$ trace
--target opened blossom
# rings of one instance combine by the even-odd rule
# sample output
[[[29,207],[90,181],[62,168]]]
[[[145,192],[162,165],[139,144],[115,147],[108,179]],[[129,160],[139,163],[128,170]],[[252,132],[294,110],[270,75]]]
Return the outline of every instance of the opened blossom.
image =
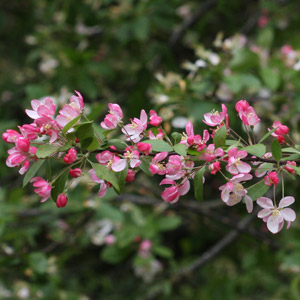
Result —
[[[102,165],[104,165],[109,169],[113,170],[115,172],[119,172],[123,171],[126,167],[126,160],[124,159],[122,159],[115,154],[107,150],[101,153],[97,154],[96,157],[97,161]]]
[[[244,124],[245,125],[250,126],[254,126],[260,122],[260,120],[255,112],[254,108],[251,106],[249,104],[246,100],[241,100],[236,103],[235,108],[240,118]]]
[[[34,120],[43,117],[48,117],[52,118],[54,115],[56,111],[56,106],[51,98],[47,98],[43,101],[37,100],[36,99],[31,101],[32,110],[26,109],[25,111],[28,116]]]
[[[140,114],[140,119],[136,118],[132,119],[130,124],[125,125],[122,129],[122,131],[125,135],[127,138],[127,140],[130,140],[135,143],[139,142],[142,139],[144,131],[147,129],[147,122],[148,118],[146,113],[145,110],[142,110]]]
[[[221,190],[221,198],[228,206],[232,206],[240,202],[243,197],[247,195],[247,191],[243,186],[241,182],[250,180],[253,178],[252,175],[248,174],[238,174],[230,179],[227,183],[221,186],[220,186],[219,190]]]
[[[164,135],[163,131],[159,128],[158,129],[158,134],[156,135],[151,131],[153,130],[149,130],[148,133],[149,139],[158,139],[163,140]]]
[[[218,126],[225,122],[226,122],[226,126],[228,127],[227,125],[228,121],[227,108],[223,103],[222,106],[222,112],[214,111],[213,111],[210,113],[205,113],[204,115],[204,119],[203,121],[206,125],[214,127],[214,126]]]
[[[284,225],[284,221],[287,221],[287,228],[289,228],[291,222],[295,221],[296,217],[296,214],[293,209],[287,207],[294,203],[295,199],[291,196],[288,196],[281,199],[279,203],[278,207],[274,204],[272,200],[266,197],[261,197],[257,199],[257,204],[263,208],[258,214],[258,217],[263,219],[263,221],[267,223],[267,227],[273,234],[278,233],[282,229]]]
[[[105,196],[107,191],[108,187],[111,186],[111,185],[98,177],[94,169],[90,169],[88,172],[92,181],[95,183],[100,184],[100,188],[98,192],[98,197],[100,197],[100,198]]]
[[[237,147],[234,147],[228,151],[228,163],[226,167],[226,170],[230,173],[234,175],[236,175],[240,173],[249,173],[251,170],[251,166],[240,159],[242,159],[248,156],[248,154],[246,151],[242,150],[238,151]]]
[[[156,174],[161,175],[165,175],[166,173],[166,168],[164,163],[161,162],[168,156],[168,152],[161,152],[157,154],[153,157],[153,158],[150,164],[149,168],[150,172],[154,175]]]
[[[114,103],[110,103],[108,104],[109,110],[109,114],[106,115],[103,122],[100,124],[102,128],[109,130],[116,128],[121,121],[123,117],[123,113],[122,110],[118,104]]]
[[[209,144],[205,150],[204,153],[199,155],[199,159],[202,160],[204,160],[208,162],[211,162],[218,157],[223,157],[225,154],[224,150],[221,148],[219,148],[215,149],[215,145],[213,144]]]
[[[158,126],[162,123],[162,119],[161,117],[157,115],[156,111],[152,110],[150,110],[149,124],[153,126]]]
[[[267,186],[271,186],[274,185],[274,186],[278,185],[279,181],[279,179],[276,172],[269,172],[268,175],[267,174],[264,178],[264,181]]]
[[[163,200],[172,204],[177,202],[179,200],[180,196],[187,194],[190,188],[190,185],[189,180],[185,179],[179,184],[174,181],[175,180],[167,179],[163,179],[159,185],[170,184],[171,186],[165,189],[161,194],[161,196]]]
[[[44,202],[50,198],[52,189],[51,184],[44,179],[40,177],[35,177],[31,179],[30,182],[33,183],[33,187],[35,187],[34,192],[40,196],[41,198],[42,196],[41,202]]]

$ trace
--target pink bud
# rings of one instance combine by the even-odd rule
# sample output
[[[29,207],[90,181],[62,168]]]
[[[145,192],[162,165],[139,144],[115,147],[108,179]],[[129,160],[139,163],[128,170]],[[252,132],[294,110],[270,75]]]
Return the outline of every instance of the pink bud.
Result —
[[[70,164],[76,161],[77,159],[77,152],[74,148],[70,148],[72,149],[69,149],[68,153],[65,155],[64,160],[65,163]]]
[[[29,150],[30,144],[29,140],[21,136],[22,137],[17,137],[15,141],[16,148],[21,151],[26,152],[30,151]]]
[[[149,155],[149,152],[153,151],[152,150],[152,145],[147,143],[140,142],[136,144],[139,151],[139,152],[146,153],[144,154]]]
[[[150,121],[149,124],[153,126],[159,126],[162,122],[162,118],[159,116],[157,114],[154,110],[150,110],[150,119],[149,117]]]
[[[269,20],[268,16],[263,15],[259,17],[258,22],[258,26],[262,28],[266,26],[268,24]]]
[[[279,135],[276,137],[280,144],[285,144],[286,141],[284,137],[285,136]]]
[[[236,111],[239,113],[242,111],[248,110],[247,109],[249,106],[249,104],[247,100],[241,100],[237,102],[235,106]]]
[[[113,245],[116,241],[116,237],[114,235],[110,234],[106,236],[104,240],[105,244],[109,245]]]
[[[179,197],[179,191],[177,186],[175,185],[174,185],[165,189],[161,194],[161,196],[164,201],[174,203],[178,201]]]
[[[271,172],[266,176],[264,177],[265,183],[268,186],[272,186],[272,183],[274,186],[278,185],[279,181],[279,179],[276,172]]]
[[[209,167],[208,167],[211,172],[211,174],[216,174],[221,168],[220,162],[215,162],[211,164],[210,163]]]
[[[80,177],[82,173],[82,170],[80,168],[76,168],[74,169],[70,169],[69,172],[70,176],[74,178]]]
[[[65,207],[68,201],[68,200],[67,196],[63,193],[62,193],[58,195],[56,202],[56,204],[58,208]]]
[[[291,167],[289,166],[296,166],[296,162],[294,161],[287,161],[285,168],[285,171],[286,169],[289,173],[294,174],[297,172]]]
[[[15,130],[9,129],[7,130],[6,131],[6,132],[2,134],[2,139],[7,143],[14,143],[16,138],[18,137],[22,137],[20,136],[22,135]]]
[[[134,181],[135,177],[135,173],[132,169],[128,169],[127,174],[125,181],[127,182],[131,182]]]
[[[144,251],[148,251],[152,248],[152,244],[151,240],[147,240],[149,239],[145,240],[144,240],[140,243],[139,250]]]

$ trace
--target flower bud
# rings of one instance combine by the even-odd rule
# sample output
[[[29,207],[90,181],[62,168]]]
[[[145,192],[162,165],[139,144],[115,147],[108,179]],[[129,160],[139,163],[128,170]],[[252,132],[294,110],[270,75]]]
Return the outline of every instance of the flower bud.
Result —
[[[29,140],[21,136],[22,137],[17,137],[15,140],[15,144],[17,149],[24,152],[28,152],[29,150],[30,144]]]
[[[140,142],[136,144],[139,151],[139,152],[146,153],[144,154],[149,155],[149,152],[153,151],[152,150],[152,145],[147,143]]]
[[[56,202],[56,204],[58,208],[65,207],[68,201],[68,200],[67,196],[63,193],[62,193],[58,195]]]
[[[69,149],[68,153],[65,155],[64,160],[65,163],[70,164],[76,161],[77,159],[77,152],[74,148],[70,148],[72,149]]]
[[[132,182],[135,178],[135,173],[132,169],[128,169],[127,174],[125,181],[128,182]]]
[[[80,177],[82,173],[82,170],[80,168],[76,168],[74,169],[70,169],[69,171],[69,175],[74,178]]]

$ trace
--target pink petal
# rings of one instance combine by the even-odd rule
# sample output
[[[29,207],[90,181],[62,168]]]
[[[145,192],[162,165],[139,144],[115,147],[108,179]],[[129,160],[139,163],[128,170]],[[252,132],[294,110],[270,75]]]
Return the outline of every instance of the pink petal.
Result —
[[[259,197],[257,200],[257,204],[263,208],[270,209],[274,209],[273,201],[269,198],[265,197]]]
[[[124,170],[125,169],[127,164],[126,159],[121,159],[117,161],[112,164],[112,170],[116,172],[120,172]]]
[[[283,208],[288,206],[294,203],[295,199],[295,198],[291,196],[287,196],[287,197],[282,198],[280,202],[279,203],[279,208]]]
[[[272,215],[272,211],[268,209],[261,209],[263,210],[259,211],[257,217],[260,218],[264,218],[270,215],[271,213]]]
[[[295,221],[296,217],[296,215],[295,211],[290,208],[286,208],[281,211],[281,215],[283,216],[284,220],[292,222]]]
[[[251,170],[251,166],[249,164],[242,162],[240,162],[240,165],[237,165],[237,168],[240,173],[249,173]]]
[[[253,211],[253,201],[247,194],[245,197],[245,201],[247,212],[250,213]]]
[[[278,217],[280,216],[274,217],[275,216],[270,216],[268,219],[267,223],[267,227],[270,231],[271,232],[274,234],[279,232],[279,225],[281,222],[280,218]]]
[[[179,195],[181,196],[187,194],[190,189],[190,183],[188,179],[183,185],[179,186]]]

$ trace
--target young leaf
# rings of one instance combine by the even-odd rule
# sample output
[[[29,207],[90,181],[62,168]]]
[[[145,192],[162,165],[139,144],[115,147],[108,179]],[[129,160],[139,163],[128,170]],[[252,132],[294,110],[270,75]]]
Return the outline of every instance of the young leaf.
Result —
[[[171,152],[173,149],[168,143],[162,140],[156,139],[152,139],[154,140],[145,140],[144,143],[147,143],[152,145],[152,150],[158,152]]]
[[[44,162],[46,160],[38,160],[38,161],[33,163],[33,164],[29,169],[25,175],[23,181],[23,189],[28,183],[35,175]]]
[[[255,184],[248,188],[248,192],[247,195],[251,197],[253,201],[262,196],[269,190],[269,186],[265,185],[264,180],[261,181]]]
[[[194,188],[195,198],[199,201],[203,201],[203,175],[206,170],[206,167],[203,167],[195,174],[194,179]]]
[[[78,122],[81,117],[81,115],[78,116],[70,121],[66,124],[62,131],[63,135],[65,135],[69,129],[70,129]]]
[[[187,154],[187,150],[186,145],[182,144],[176,144],[175,146],[174,144],[174,148],[173,146],[175,152],[182,156],[186,156]]]
[[[59,147],[49,144],[44,144],[40,146],[39,146],[36,152],[36,156],[39,158],[46,158],[53,154],[59,150]]]
[[[52,188],[51,195],[53,201],[56,202],[58,195],[64,191],[66,182],[68,178],[68,170],[67,170],[59,176],[54,182],[53,185],[54,187]]]
[[[276,138],[272,143],[271,147],[271,151],[274,159],[278,162],[279,162],[282,156],[282,153],[281,146],[278,140]]]
[[[261,143],[266,139],[274,132],[276,131],[274,130],[276,130],[280,127],[275,127],[277,128],[274,128],[266,133],[259,141],[258,143]]]
[[[123,189],[125,182],[126,175],[125,174],[125,170],[127,175],[127,169],[126,169],[121,172],[115,172],[111,170],[107,169],[107,167],[100,164],[92,163],[92,167],[95,171],[97,175],[100,179],[102,179],[111,183],[117,193],[120,194],[122,189]]]
[[[86,150],[92,143],[94,139],[94,130],[92,124],[93,123],[87,122],[85,123],[80,124],[76,126],[75,125],[76,131],[76,137],[79,139],[81,147],[81,150]]]
[[[246,147],[241,150],[244,150],[248,152],[248,153],[254,155],[258,157],[262,157],[266,152],[266,146],[262,144],[254,144],[256,145],[251,145]]]
[[[215,145],[215,148],[222,147],[224,147],[226,142],[226,135],[227,133],[226,126],[221,126],[216,132],[214,136],[213,141]]]

